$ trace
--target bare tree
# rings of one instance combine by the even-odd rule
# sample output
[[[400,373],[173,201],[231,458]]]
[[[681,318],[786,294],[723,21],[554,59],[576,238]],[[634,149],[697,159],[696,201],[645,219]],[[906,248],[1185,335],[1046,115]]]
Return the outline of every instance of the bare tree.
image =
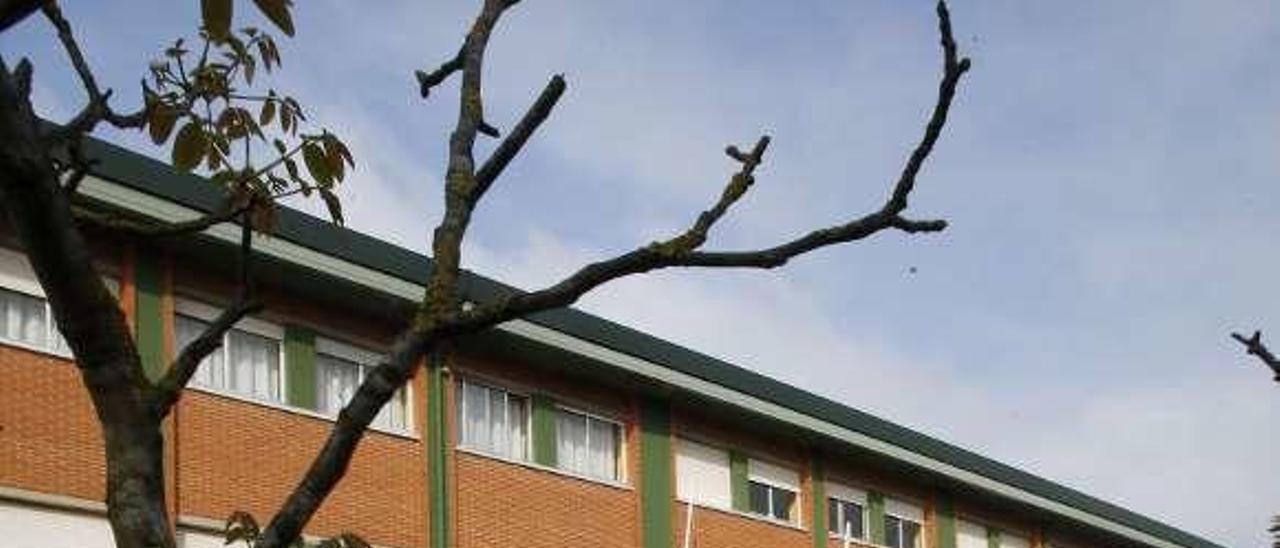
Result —
[[[353,160],[333,133],[298,134],[302,110],[295,100],[275,93],[249,96],[232,83],[252,84],[254,67],[280,64],[272,41],[256,29],[238,36],[230,31],[232,0],[203,0],[202,53],[193,58],[180,41],[166,53],[168,60],[150,67],[157,89],[145,89],[146,104],[136,112],[120,113],[108,106],[110,91],[99,88],[65,18],[54,2],[0,2],[0,30],[40,9],[54,27],[89,98],[79,114],[61,125],[47,124],[34,114],[30,101],[32,67],[24,58],[11,68],[0,58],[0,196],[5,212],[47,295],[56,320],[68,342],[99,418],[106,443],[108,515],[118,547],[173,547],[164,501],[160,422],[172,408],[203,357],[217,347],[225,330],[262,306],[253,293],[251,231],[269,229],[275,200],[285,195],[315,193],[329,205],[336,223],[342,214],[332,189]],[[771,140],[761,135],[750,148],[727,147],[725,151],[737,166],[713,204],[675,235],[586,266],[553,285],[464,308],[460,294],[461,248],[475,207],[555,106],[567,87],[564,78],[556,74],[505,138],[485,117],[482,90],[483,65],[490,35],[517,0],[486,0],[456,55],[434,70],[416,72],[422,96],[457,74],[461,88],[456,126],[450,136],[444,213],[432,236],[433,269],[415,316],[342,411],[305,475],[262,531],[238,529],[243,539],[263,548],[291,545],[343,475],[359,442],[378,411],[413,374],[422,357],[455,338],[541,311],[567,306],[596,287],[622,277],[665,268],[774,268],[817,248],[864,239],[882,231],[937,232],[947,227],[944,220],[918,220],[904,216],[917,178],[941,134],[958,85],[971,63],[958,55],[946,4],[940,0],[936,11],[944,63],[937,98],[923,132],[880,208],[769,246],[737,250],[703,250],[709,231],[752,186]],[[124,318],[96,272],[82,228],[106,226],[143,238],[180,237],[228,220],[242,226],[240,297],[196,340],[183,350],[157,382],[147,379]],[[90,167],[79,153],[79,141],[101,122],[120,128],[147,128],[157,143],[165,143],[178,121],[186,121],[173,141],[173,163],[182,170],[204,165],[212,181],[228,191],[226,206],[200,219],[175,225],[156,225],[98,213],[79,205],[76,185]],[[273,139],[277,155],[262,168],[252,165],[250,144],[274,118],[292,145]],[[288,0],[254,0],[285,34],[293,34]],[[473,148],[480,135],[501,140],[492,155],[477,163]],[[210,49],[227,51],[230,63],[209,61]],[[239,104],[247,101],[261,104],[257,118]],[[301,155],[310,178],[300,176],[295,157]],[[228,145],[244,143],[242,154]]]

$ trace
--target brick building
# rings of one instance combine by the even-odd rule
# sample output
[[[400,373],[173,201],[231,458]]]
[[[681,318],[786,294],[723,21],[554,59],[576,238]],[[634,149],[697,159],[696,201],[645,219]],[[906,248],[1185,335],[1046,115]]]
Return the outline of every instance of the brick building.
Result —
[[[712,358],[578,311],[560,310],[509,323],[463,342],[449,358],[433,358],[382,413],[353,460],[349,473],[310,524],[307,535],[321,537],[352,529],[378,546],[399,547],[813,548],[822,547],[956,548],[1217,547],[1214,543],[1057,484]],[[292,211],[282,212],[276,236],[256,241],[268,308],[227,335],[224,346],[204,363],[165,427],[169,504],[182,547],[222,546],[216,533],[232,510],[245,510],[266,520],[302,474],[345,400],[420,298],[430,259]],[[9,237],[0,238],[0,545],[61,548],[112,546],[104,514],[104,458],[94,412],[28,267]],[[220,225],[197,237],[147,246],[104,232],[93,239],[98,260],[132,324],[149,371],[155,374],[232,295],[230,262],[239,230]],[[220,203],[213,186],[141,156],[93,141],[89,152],[101,160],[81,191],[100,205],[169,221],[191,218]],[[467,299],[482,303],[511,289],[472,274],[465,281]]]

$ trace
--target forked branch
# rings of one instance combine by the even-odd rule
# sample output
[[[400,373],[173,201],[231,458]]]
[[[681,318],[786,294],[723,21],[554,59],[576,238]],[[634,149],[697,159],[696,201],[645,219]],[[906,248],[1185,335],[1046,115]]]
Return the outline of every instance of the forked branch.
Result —
[[[1249,338],[1237,332],[1231,333],[1231,337],[1240,343],[1245,346],[1247,354],[1255,356],[1266,366],[1273,372],[1275,381],[1280,382],[1280,361],[1261,340],[1261,332],[1256,330]]]
[[[120,114],[111,109],[108,103],[112,90],[101,90],[72,32],[70,24],[63,14],[56,1],[48,1],[42,7],[43,13],[57,30],[58,36],[78,77],[88,96],[88,102],[75,117],[55,135],[59,138],[69,138],[91,132],[98,123],[104,120],[119,128],[140,128],[146,123],[145,108],[130,114]]]

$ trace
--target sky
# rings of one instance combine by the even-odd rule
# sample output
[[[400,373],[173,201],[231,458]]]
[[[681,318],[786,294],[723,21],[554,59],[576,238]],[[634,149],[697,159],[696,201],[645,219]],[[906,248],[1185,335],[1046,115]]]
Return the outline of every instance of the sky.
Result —
[[[1272,1],[1046,2],[956,0],[952,8],[957,41],[974,62],[937,149],[921,175],[908,213],[915,218],[946,218],[951,227],[934,236],[891,233],[810,254],[777,271],[670,271],[619,281],[588,295],[580,308],[780,379],[1232,546],[1262,546],[1270,516],[1280,511],[1280,484],[1272,476],[1280,451],[1280,393],[1268,374],[1227,337],[1232,329],[1280,334],[1280,291],[1276,291],[1280,136],[1280,5]],[[486,117],[509,129],[554,73],[564,73],[570,87],[555,112],[478,208],[463,256],[468,269],[530,290],[552,282],[582,265],[676,233],[714,201],[735,166],[721,151],[730,142],[747,147],[763,132],[774,138],[753,190],[715,229],[708,249],[760,247],[871,211],[883,203],[934,102],[941,64],[932,5],[924,1],[812,0],[802,3],[757,0],[613,2],[526,0],[511,11],[495,32],[485,70]],[[421,252],[440,213],[447,138],[456,114],[456,79],[421,100],[411,71],[434,68],[456,51],[478,2],[356,2],[309,0],[296,5],[297,37],[280,41],[285,65],[270,84],[297,97],[350,144],[358,164],[341,191],[350,226]],[[66,0],[63,4],[103,85],[116,88],[116,106],[136,105],[147,62],[176,37],[195,33],[198,2]],[[0,38],[6,63],[28,55],[35,64],[34,98],[40,113],[63,120],[84,101],[47,22],[34,17]],[[159,158],[168,154],[136,134],[100,130],[99,135]],[[266,25],[247,0],[238,1],[237,24]]]

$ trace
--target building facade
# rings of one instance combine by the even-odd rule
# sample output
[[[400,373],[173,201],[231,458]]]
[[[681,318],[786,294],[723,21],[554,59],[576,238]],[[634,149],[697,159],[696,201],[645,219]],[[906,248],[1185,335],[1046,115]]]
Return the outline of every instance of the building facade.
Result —
[[[316,539],[352,530],[379,547],[808,548],[1069,548],[1114,547],[1211,548],[1216,544],[1097,499],[704,355],[577,311],[560,310],[509,323],[464,340],[447,354],[432,356],[375,421],[344,478],[306,529]],[[430,268],[430,259],[293,211],[282,212],[275,235],[256,240],[266,311],[237,325],[201,367],[165,427],[168,502],[180,546],[222,546],[219,534],[226,516],[240,509],[266,521],[303,474],[341,407],[411,312]],[[112,547],[103,507],[105,466],[97,419],[29,267],[11,237],[0,235],[0,534],[6,547]],[[189,239],[145,245],[108,232],[93,235],[99,265],[132,326],[149,372],[155,374],[235,295],[230,264],[239,229],[220,225]],[[101,162],[80,188],[97,206],[167,221],[189,219],[216,206],[220,198],[209,184],[122,149],[91,141],[88,151]],[[479,276],[466,276],[466,299],[481,303],[513,290]]]

